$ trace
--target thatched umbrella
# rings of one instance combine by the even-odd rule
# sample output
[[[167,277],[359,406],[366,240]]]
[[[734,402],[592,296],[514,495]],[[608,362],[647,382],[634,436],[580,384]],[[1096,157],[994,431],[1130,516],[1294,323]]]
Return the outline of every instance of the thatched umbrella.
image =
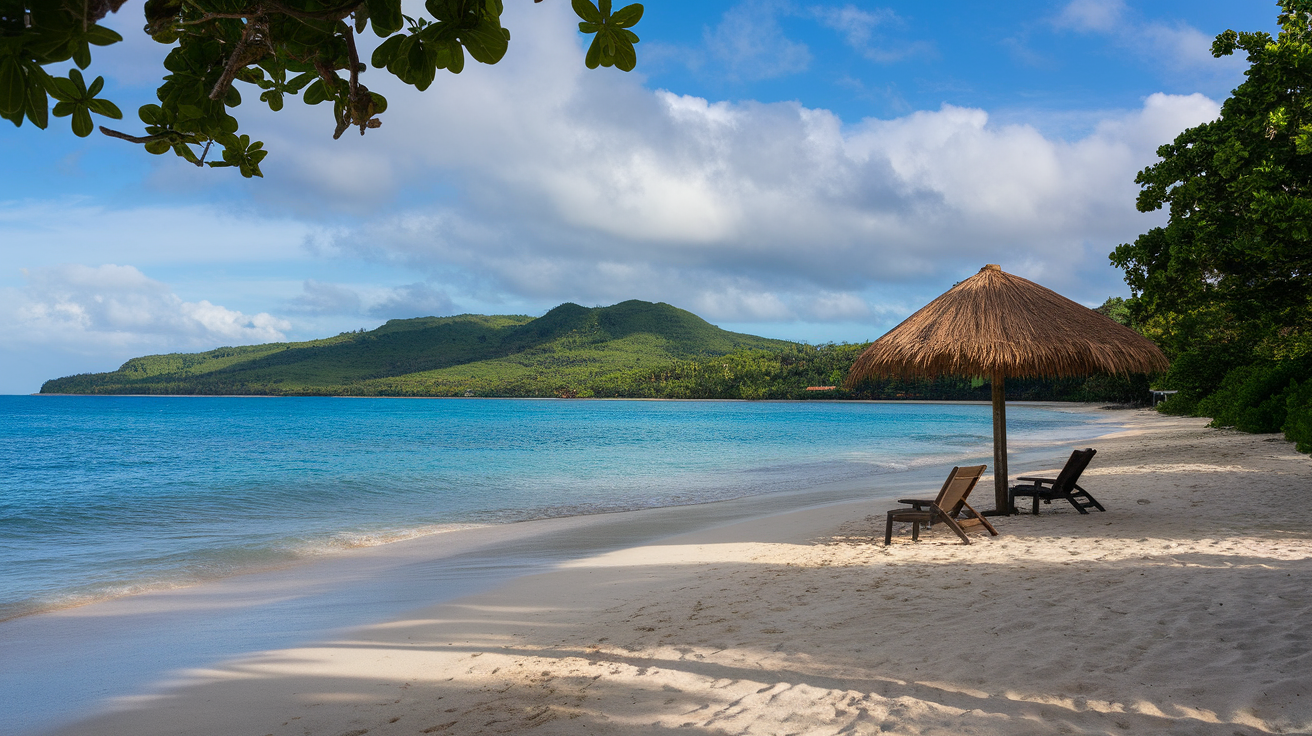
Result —
[[[1023,278],[1003,272],[999,266],[991,264],[949,290],[870,345],[855,362],[846,381],[849,387],[870,376],[930,377],[944,374],[990,378],[992,385],[996,513],[1009,513],[1007,490],[1005,379],[1009,377],[1066,377],[1101,373],[1116,374],[1147,373],[1165,370],[1169,362],[1153,342],[1109,318]]]

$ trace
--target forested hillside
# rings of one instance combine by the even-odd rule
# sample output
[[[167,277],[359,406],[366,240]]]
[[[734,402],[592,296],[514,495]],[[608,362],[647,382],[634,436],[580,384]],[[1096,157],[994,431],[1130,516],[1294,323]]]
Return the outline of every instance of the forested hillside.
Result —
[[[467,315],[394,320],[373,331],[348,333],[321,340],[218,349],[204,353],[159,355],[132,359],[115,372],[72,376],[46,382],[42,393],[120,394],[587,397],[773,399],[830,399],[835,398],[989,400],[990,385],[980,379],[947,377],[931,380],[869,380],[851,391],[840,388],[854,360],[868,344],[806,345],[724,331],[687,312],[665,304],[630,301],[609,307],[588,309],[569,303],[540,317]],[[1096,377],[1088,379],[1008,381],[1008,396],[1014,399],[1137,402],[1146,398],[1147,380]]]

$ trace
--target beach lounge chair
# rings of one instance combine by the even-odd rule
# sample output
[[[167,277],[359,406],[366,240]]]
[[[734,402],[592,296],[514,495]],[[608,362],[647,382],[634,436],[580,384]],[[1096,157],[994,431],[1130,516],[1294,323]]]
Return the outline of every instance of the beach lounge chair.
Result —
[[[1016,511],[1015,500],[1017,496],[1033,496],[1032,514],[1037,514],[1040,500],[1049,503],[1057,499],[1064,499],[1070,502],[1080,514],[1087,514],[1090,506],[1105,512],[1104,507],[1076,482],[1096,453],[1095,449],[1075,450],[1064,467],[1055,479],[1029,476],[1020,476],[1017,480],[1028,482],[1011,487],[1009,491],[1009,502],[1014,513]]]
[[[971,543],[964,529],[981,524],[995,537],[998,533],[987,520],[970,506],[966,499],[977,483],[986,466],[953,467],[935,500],[904,499],[897,502],[911,505],[911,508],[902,508],[889,511],[886,525],[885,546],[891,544],[892,530],[894,521],[912,521],[912,541],[918,541],[920,524],[924,523],[930,529],[935,521],[942,521],[967,544]],[[958,520],[958,515],[966,513],[968,517]]]

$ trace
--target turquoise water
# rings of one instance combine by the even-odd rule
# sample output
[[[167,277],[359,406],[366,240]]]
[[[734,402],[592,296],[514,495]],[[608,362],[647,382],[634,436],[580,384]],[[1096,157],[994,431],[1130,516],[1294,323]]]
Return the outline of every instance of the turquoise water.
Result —
[[[949,465],[990,454],[991,414],[987,406],[903,404],[277,398],[65,397],[0,396],[0,618],[158,587],[178,585],[462,526],[705,502],[803,488],[937,463]],[[1104,432],[1089,414],[1023,407],[1008,410],[1012,444],[1087,437]]]

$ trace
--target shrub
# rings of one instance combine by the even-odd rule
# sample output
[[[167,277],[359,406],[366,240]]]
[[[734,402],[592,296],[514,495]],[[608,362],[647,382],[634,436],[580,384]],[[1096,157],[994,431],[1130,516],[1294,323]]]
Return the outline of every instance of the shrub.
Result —
[[[1295,380],[1286,392],[1286,418],[1283,428],[1286,439],[1295,442],[1298,452],[1312,453],[1312,379],[1306,379],[1300,384]]]
[[[1235,368],[1227,373],[1218,389],[1198,403],[1197,413],[1213,417],[1213,426],[1232,426],[1242,431],[1257,433],[1270,433],[1280,431],[1286,420],[1289,393],[1295,380],[1307,374],[1308,369],[1307,360],[1289,360],[1277,362],[1264,362]]]

